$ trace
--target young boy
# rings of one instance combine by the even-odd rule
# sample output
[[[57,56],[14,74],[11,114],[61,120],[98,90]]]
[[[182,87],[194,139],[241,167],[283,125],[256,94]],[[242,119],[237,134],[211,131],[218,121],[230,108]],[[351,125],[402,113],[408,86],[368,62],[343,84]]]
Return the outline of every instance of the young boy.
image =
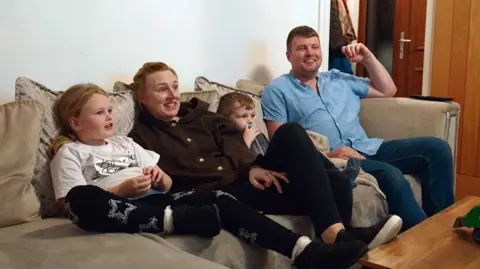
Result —
[[[226,116],[243,131],[243,137],[247,146],[255,153],[264,155],[267,150],[269,141],[267,137],[259,130],[255,123],[256,114],[254,100],[245,94],[237,92],[233,92],[222,96],[220,99],[217,113]],[[356,159],[350,158],[347,163],[347,167],[343,170],[341,172],[347,177],[349,178],[353,189],[356,185],[355,180],[360,170],[360,162]],[[326,171],[330,173],[337,173],[341,171],[338,168],[333,168]]]
[[[243,137],[247,146],[255,153],[265,155],[269,142],[267,138],[258,128],[255,123],[256,112],[255,111],[255,105],[252,99],[248,96],[242,93],[232,92],[221,97],[217,111],[217,113],[227,117],[236,125],[243,130]]]

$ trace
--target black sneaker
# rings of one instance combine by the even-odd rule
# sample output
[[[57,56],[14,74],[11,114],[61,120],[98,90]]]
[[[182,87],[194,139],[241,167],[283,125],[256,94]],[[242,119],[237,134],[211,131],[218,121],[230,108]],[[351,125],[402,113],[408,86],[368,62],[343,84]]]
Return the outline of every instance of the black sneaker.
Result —
[[[329,269],[345,269],[350,267],[356,263],[360,257],[366,253],[367,249],[366,244],[360,241],[353,241],[330,244],[326,244],[319,239],[315,239],[309,244],[305,248],[294,261],[294,265],[299,269],[316,269],[320,268]]]
[[[221,230],[221,226],[218,208],[214,205],[203,205],[199,206],[181,205],[172,207],[173,215],[173,233],[180,235],[193,234],[198,236],[211,238],[219,234]]]
[[[376,224],[370,227],[364,228],[350,228],[347,232],[350,236],[367,244],[369,249],[375,248],[394,239],[399,233],[401,229],[403,223],[401,218],[395,215],[393,215],[388,217]],[[347,241],[352,240],[347,238],[344,234],[343,236],[338,236],[341,241]]]

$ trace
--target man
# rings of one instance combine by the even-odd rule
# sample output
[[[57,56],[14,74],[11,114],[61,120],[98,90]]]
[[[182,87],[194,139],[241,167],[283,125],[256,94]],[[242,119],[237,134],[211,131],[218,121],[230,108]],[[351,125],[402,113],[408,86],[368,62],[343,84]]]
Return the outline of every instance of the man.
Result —
[[[319,37],[315,30],[307,26],[298,26],[290,32],[287,39],[287,56],[292,68],[290,72],[279,77],[266,86],[262,94],[264,118],[270,137],[285,122],[297,122],[306,129],[328,136],[331,148],[330,157],[360,159],[362,168],[377,178],[380,187],[387,197],[390,213],[399,215],[404,220],[404,229],[408,229],[450,205],[454,202],[453,185],[453,160],[449,145],[443,140],[431,137],[414,138],[386,142],[377,138],[369,138],[359,122],[360,98],[379,98],[392,97],[396,92],[396,87],[389,74],[368,48],[361,44],[354,44],[343,47],[342,51],[349,61],[363,64],[369,72],[370,79],[357,77],[334,70],[326,72],[318,72],[322,59]],[[402,174],[414,174],[419,176],[422,184],[424,210],[416,202],[411,187]]]

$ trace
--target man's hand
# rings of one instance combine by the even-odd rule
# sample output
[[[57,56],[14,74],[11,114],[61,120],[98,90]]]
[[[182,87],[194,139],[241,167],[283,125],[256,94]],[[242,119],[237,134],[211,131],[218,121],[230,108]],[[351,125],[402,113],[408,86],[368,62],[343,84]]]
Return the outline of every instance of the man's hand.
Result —
[[[328,153],[327,152],[327,157],[333,158],[337,158],[346,159],[353,158],[361,160],[367,159],[357,151],[356,150],[349,147],[342,146],[342,147]]]
[[[256,166],[251,168],[249,172],[249,180],[252,185],[256,188],[260,190],[264,190],[266,186],[268,189],[273,183],[276,187],[279,193],[283,193],[283,191],[279,180],[282,180],[289,184],[288,178],[284,174],[264,169],[260,167]]]
[[[365,45],[361,43],[356,43],[358,44],[352,44],[345,46],[342,47],[342,52],[347,58],[350,62],[357,63],[361,63],[366,59],[370,58],[373,54]]]

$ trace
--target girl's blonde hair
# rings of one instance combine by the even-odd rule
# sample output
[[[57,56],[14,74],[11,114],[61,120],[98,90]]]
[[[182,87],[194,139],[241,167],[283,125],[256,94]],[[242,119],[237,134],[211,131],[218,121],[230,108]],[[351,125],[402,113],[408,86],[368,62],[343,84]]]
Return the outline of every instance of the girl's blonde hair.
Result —
[[[71,87],[64,92],[62,94],[55,106],[55,111],[58,118],[61,129],[60,134],[54,138],[50,147],[50,153],[53,157],[59,149],[65,144],[69,143],[76,139],[75,133],[70,126],[69,121],[72,117],[76,117],[80,115],[82,109],[94,94],[100,94],[108,97],[107,92],[95,84],[78,84]]]

